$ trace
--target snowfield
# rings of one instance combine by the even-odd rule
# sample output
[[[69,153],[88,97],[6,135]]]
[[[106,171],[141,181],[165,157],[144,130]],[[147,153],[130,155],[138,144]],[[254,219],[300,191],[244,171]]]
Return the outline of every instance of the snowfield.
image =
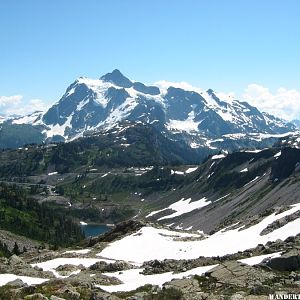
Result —
[[[136,233],[132,234],[112,243],[97,255],[106,258],[131,261],[139,263],[156,259],[160,260],[169,259],[192,259],[201,256],[209,257],[216,256],[221,256],[234,253],[255,247],[259,244],[265,244],[269,241],[274,241],[278,239],[283,240],[292,235],[297,235],[300,231],[300,218],[290,222],[266,235],[260,235],[263,229],[276,220],[300,210],[300,204],[295,204],[288,210],[279,214],[275,215],[275,213],[271,214],[255,225],[246,229],[239,228],[226,231],[222,230],[202,240],[187,240],[190,238],[201,237],[201,235],[188,233],[182,233],[164,229],[160,229],[148,226],[142,228]],[[185,241],[181,238],[186,237]]]
[[[215,155],[210,158],[213,160],[221,159],[227,157],[223,154],[218,154],[220,155]]]
[[[192,167],[188,168],[185,172],[187,174],[191,173],[197,170],[199,168],[197,167]]]
[[[17,279],[19,279],[23,281],[25,283],[29,285],[35,285],[40,284],[44,282],[48,281],[48,279],[32,277],[27,276],[23,276],[11,274],[0,274],[0,286],[6,285],[8,283]]]
[[[273,258],[280,257],[282,252],[275,252],[275,253],[263,255],[255,256],[249,258],[238,260],[239,261],[243,263],[247,264],[251,266],[261,263],[264,259],[269,259]]]
[[[123,284],[107,286],[102,285],[96,286],[110,293],[114,292],[129,291],[134,290],[141,286],[148,284],[157,285],[161,287],[164,283],[171,281],[173,279],[180,279],[188,277],[194,275],[201,275],[217,266],[218,265],[211,265],[207,266],[197,267],[187,271],[175,274],[172,272],[168,272],[160,274],[156,274],[148,275],[141,274],[144,269],[135,269],[127,270],[122,272],[106,273],[103,274],[110,277],[115,277],[122,281]],[[252,266],[261,263],[264,259],[269,258],[273,258],[281,256],[281,252],[277,252],[271,254],[255,256],[254,257],[238,260],[241,262]]]
[[[199,209],[208,205],[212,202],[207,200],[205,197],[201,199],[196,201],[191,202],[191,198],[186,199],[182,198],[182,199],[170,205],[166,208],[149,213],[146,217],[147,218],[157,214],[166,210],[171,210],[175,211],[175,212],[169,215],[159,218],[158,221],[172,218],[188,213],[196,209]]]
[[[167,123],[167,128],[170,130],[184,131],[189,132],[198,131],[198,126],[200,122],[195,122],[193,119],[194,115],[192,114],[191,113],[187,119],[183,121],[179,120],[169,120],[169,123]]]
[[[208,205],[212,202],[207,200],[205,197],[201,199],[200,200],[191,202],[191,198],[186,199],[186,200],[183,198],[177,202],[174,203],[170,205],[167,209],[171,209],[175,211],[175,212],[170,215],[165,216],[158,219],[158,221],[166,219],[170,219],[190,212],[196,209],[199,209]]]
[[[185,272],[179,273],[174,274],[173,272],[168,272],[160,274],[146,275],[140,274],[144,269],[135,269],[127,270],[122,272],[108,273],[104,273],[104,275],[117,278],[121,280],[123,284],[107,286],[102,285],[96,286],[108,292],[113,292],[128,291],[134,290],[137,288],[146,284],[149,284],[161,286],[166,282],[170,281],[173,279],[179,279],[193,275],[201,275],[218,265],[211,265],[209,266],[199,267],[189,270]]]
[[[281,151],[280,151],[274,155],[275,158],[279,158],[277,157],[281,156]]]
[[[169,215],[159,218],[158,221],[162,221],[161,220],[174,218],[193,211],[199,209],[200,209],[212,203],[212,202],[207,199],[207,198],[204,197],[199,200],[195,201],[191,201],[191,197],[187,199],[183,198],[176,202],[170,205],[166,208],[149,213],[146,217],[147,218],[148,218],[166,210],[171,210],[175,211],[175,212]],[[215,202],[216,202],[230,195],[231,194],[228,194],[214,201]]]

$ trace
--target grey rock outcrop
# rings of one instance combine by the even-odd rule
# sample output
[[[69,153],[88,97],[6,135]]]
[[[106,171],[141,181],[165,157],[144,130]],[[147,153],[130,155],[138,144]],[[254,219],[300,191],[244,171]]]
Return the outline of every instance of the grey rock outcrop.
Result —
[[[107,263],[103,261],[98,261],[100,262],[97,262],[91,266],[90,265],[90,270],[104,272],[112,272],[126,270],[131,269],[132,267],[130,264],[124,261],[119,261],[112,263]]]
[[[47,297],[40,293],[33,293],[35,294],[28,295],[24,297],[24,300],[50,300]]]
[[[272,259],[267,262],[266,265],[272,269],[280,271],[293,271],[300,270],[300,250],[298,249],[294,249],[290,251],[289,251],[281,256]]]
[[[227,284],[234,285],[240,287],[254,287],[261,284],[265,281],[273,278],[273,275],[264,271],[261,269],[252,267],[248,265],[235,261],[229,261],[221,264],[206,273],[209,276],[213,278],[218,282],[223,284]]]

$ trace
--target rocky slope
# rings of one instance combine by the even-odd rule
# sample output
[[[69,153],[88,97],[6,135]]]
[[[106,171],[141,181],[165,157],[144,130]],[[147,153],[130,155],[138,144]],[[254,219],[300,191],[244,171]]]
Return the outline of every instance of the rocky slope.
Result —
[[[109,248],[125,239],[139,235],[139,226],[156,226],[152,224],[143,224],[125,223],[114,230],[115,236],[112,240],[110,235],[105,236],[90,248],[55,251],[43,250],[28,252],[19,257],[15,256],[0,260],[1,280],[0,299],[50,299],[54,300],[63,299],[176,299],[268,299],[270,294],[278,294],[299,293],[300,275],[299,271],[300,245],[299,237],[289,238],[284,241],[276,240],[236,254],[214,257],[200,257],[196,259],[182,260],[162,260],[146,261],[142,266],[133,261],[127,262],[116,259],[103,257],[103,249]],[[177,237],[183,236],[183,232],[175,232],[160,228],[156,228],[170,235],[164,237],[175,244],[180,242]],[[198,242],[189,236],[184,239],[187,245]],[[120,252],[125,251],[119,248]]]
[[[207,233],[216,230],[219,224],[230,225],[239,222],[254,222],[255,217],[266,212],[271,212],[282,206],[299,203],[300,158],[299,141],[298,135],[280,141],[275,147],[259,151],[248,150],[225,155],[226,154],[215,155],[211,157],[197,168],[191,169],[186,173],[184,167],[181,172],[171,168],[166,170],[171,178],[181,178],[181,184],[175,185],[163,193],[153,195],[145,198],[145,203],[156,209],[145,212],[144,216],[149,220],[156,221],[173,227],[203,230]],[[161,181],[165,180],[161,174]]]

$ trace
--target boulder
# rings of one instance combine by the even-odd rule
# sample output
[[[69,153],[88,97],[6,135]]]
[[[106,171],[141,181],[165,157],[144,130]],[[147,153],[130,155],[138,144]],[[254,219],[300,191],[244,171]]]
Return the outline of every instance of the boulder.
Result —
[[[66,295],[67,299],[78,300],[82,297],[80,297],[80,293],[77,292],[75,287],[74,287],[70,285],[65,285],[57,291],[57,294],[60,295]]]
[[[126,270],[131,269],[132,267],[130,264],[124,261],[118,261],[113,263],[109,263],[109,264],[103,261],[98,261],[100,262],[97,262],[91,266],[90,265],[90,270],[104,272],[112,272]]]
[[[18,278],[19,279],[16,279],[7,283],[7,285],[13,286],[16,287],[23,287],[28,286],[27,284],[22,281],[22,280]]]
[[[202,291],[197,280],[192,278],[186,278],[184,279],[175,279],[163,285],[165,288],[169,288],[171,287],[182,291],[185,293],[189,293],[194,294]]]
[[[167,289],[172,288],[179,291],[183,293],[183,299],[188,300],[203,300],[214,299],[212,294],[203,291],[202,287],[199,284],[198,280],[194,278],[186,278],[182,279],[174,279],[169,282],[168,282],[163,285],[163,289]]]
[[[280,271],[293,271],[300,270],[300,250],[296,249],[292,249],[281,256],[279,257],[273,258],[266,262],[266,265],[272,269]]]
[[[120,300],[120,298],[114,295],[101,291],[96,291],[92,294],[91,299],[92,300]]]
[[[265,280],[272,279],[274,275],[263,270],[259,268],[257,268],[235,261],[227,261],[217,266],[205,274],[213,278],[220,283],[234,285],[240,287],[246,287],[251,288],[258,285],[262,285]]]
[[[108,276],[98,273],[94,276],[90,276],[92,275],[87,271],[83,271],[78,274],[64,279],[66,281],[72,285],[86,287],[90,288],[96,285],[107,285],[120,284],[123,282],[116,278],[117,277],[112,277]]]
[[[25,263],[20,257],[16,255],[12,255],[9,259],[9,264],[15,266],[13,265],[18,265],[25,264]]]
[[[35,294],[28,295],[24,297],[24,300],[50,300],[47,297],[40,293],[33,293]]]

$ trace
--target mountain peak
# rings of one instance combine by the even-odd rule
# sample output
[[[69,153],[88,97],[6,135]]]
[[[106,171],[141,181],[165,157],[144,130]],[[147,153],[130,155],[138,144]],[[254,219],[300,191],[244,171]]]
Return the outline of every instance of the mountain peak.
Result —
[[[100,79],[107,82],[111,82],[116,85],[124,88],[128,88],[132,87],[133,83],[126,77],[117,69],[116,69],[109,73],[108,73],[102,76]]]
[[[211,95],[210,96],[214,94],[214,90],[212,90],[211,88],[207,90],[207,94]]]

